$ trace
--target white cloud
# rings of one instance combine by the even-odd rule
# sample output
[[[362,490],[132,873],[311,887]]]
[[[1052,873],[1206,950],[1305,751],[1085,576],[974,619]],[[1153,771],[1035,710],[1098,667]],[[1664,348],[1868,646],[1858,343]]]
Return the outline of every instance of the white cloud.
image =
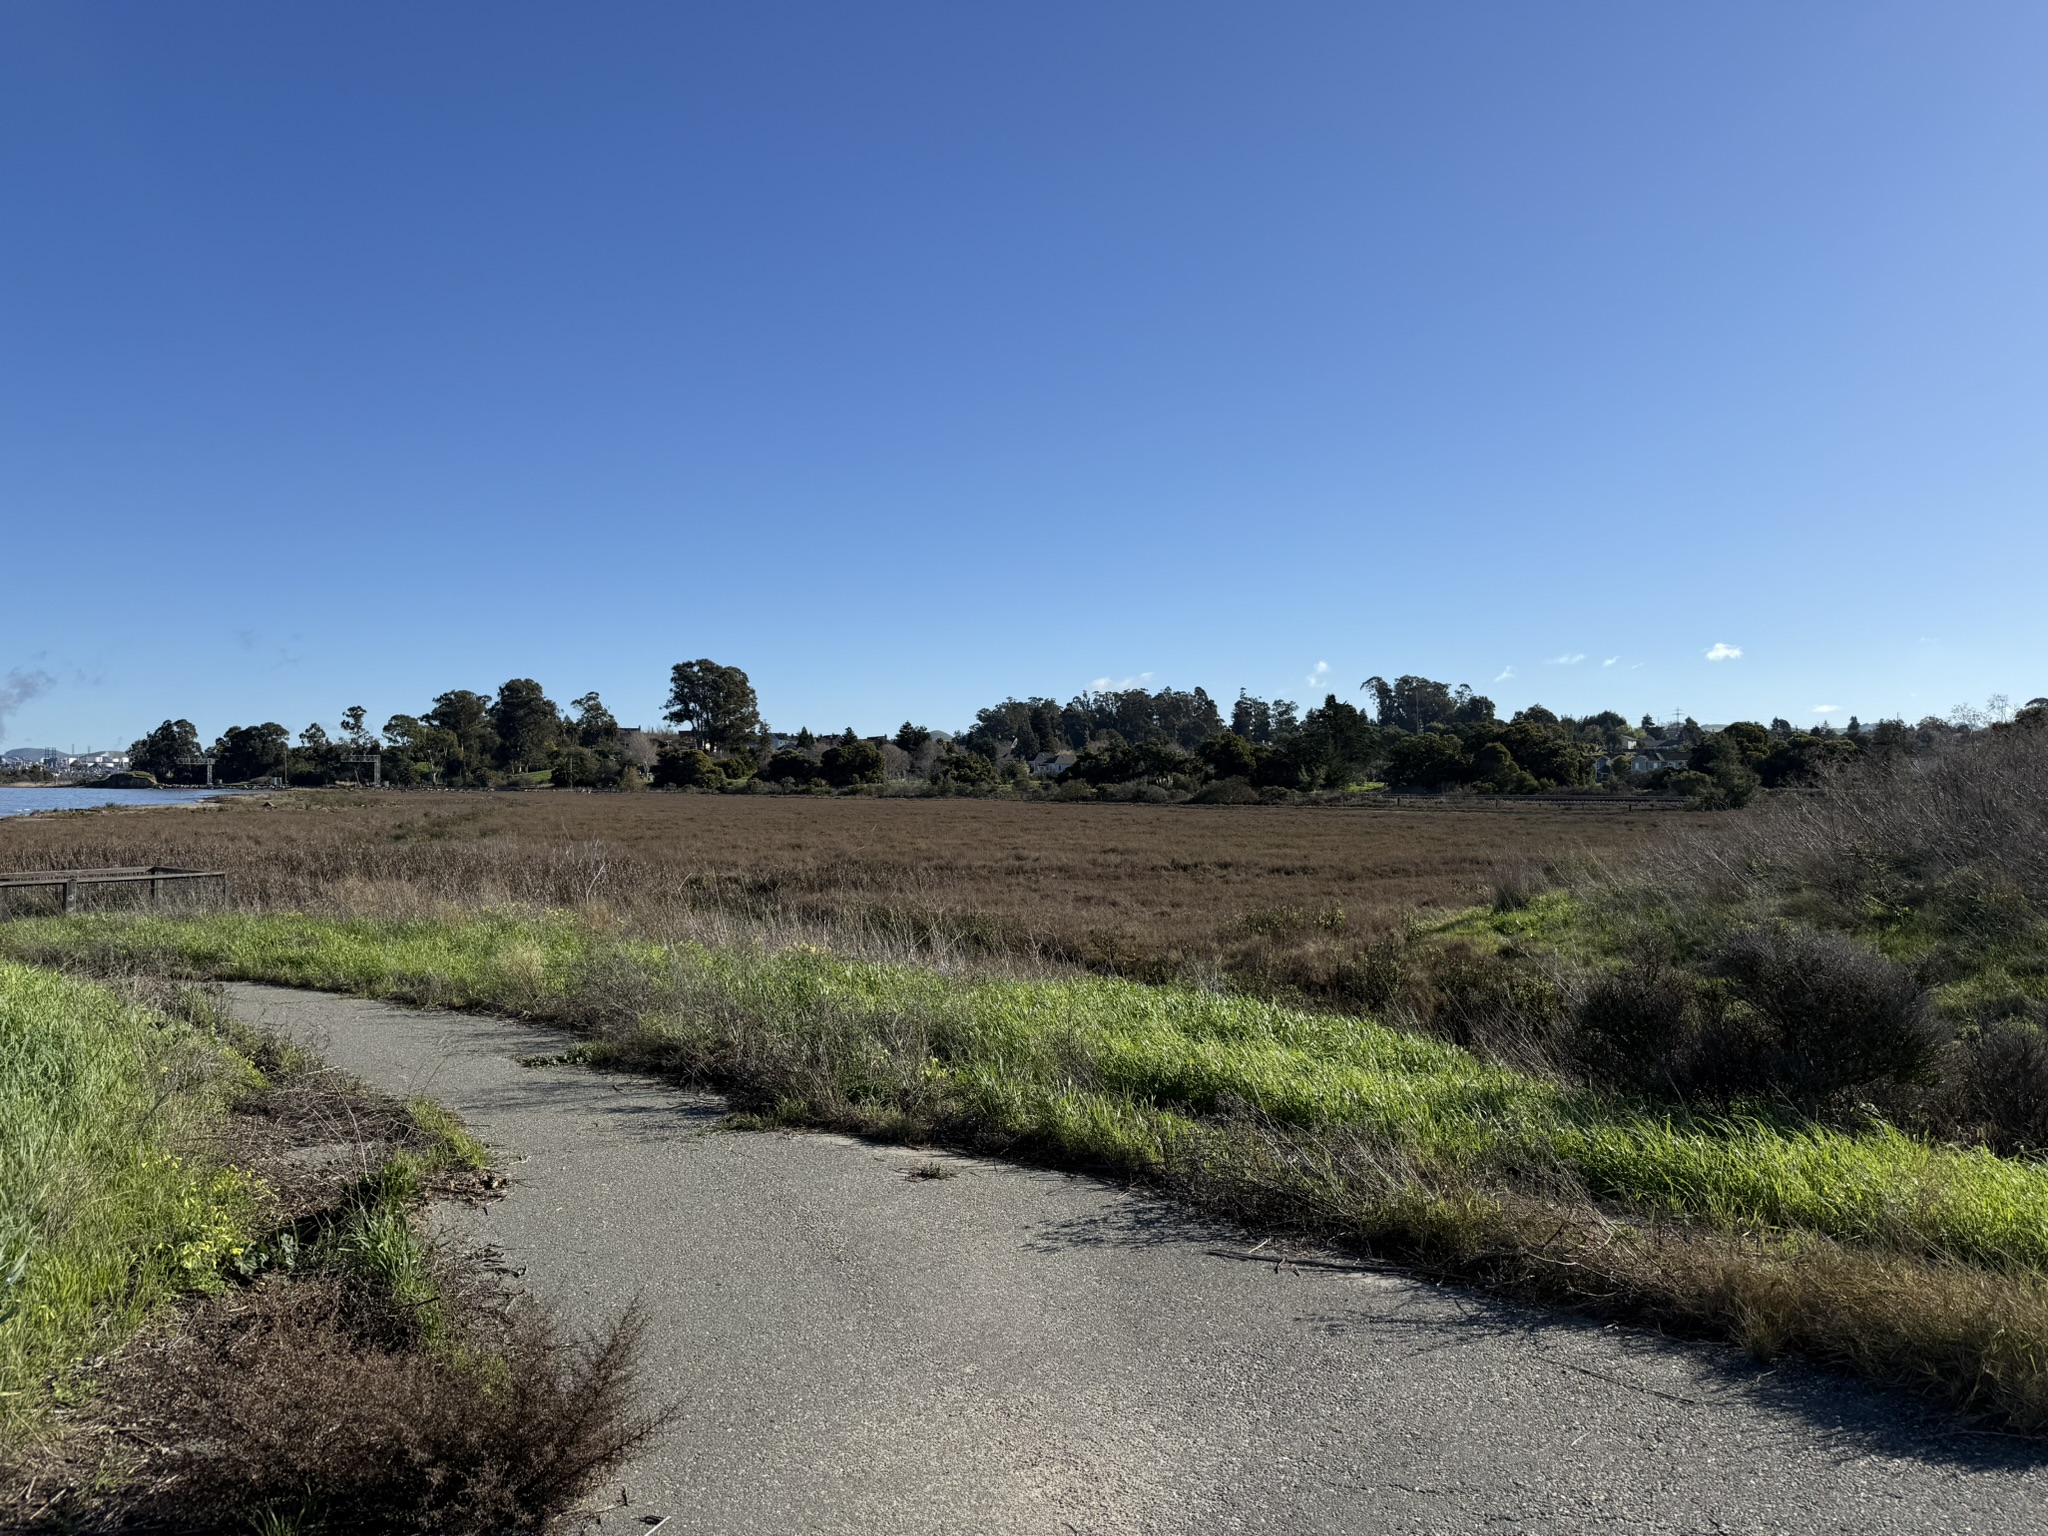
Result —
[[[1089,685],[1090,692],[1120,691],[1145,686],[1151,681],[1155,674],[1149,670],[1135,675],[1119,679],[1106,676],[1095,678]]]
[[[1330,665],[1327,661],[1319,661],[1305,680],[1307,686],[1312,689],[1323,687],[1331,670]]]
[[[1717,642],[1704,653],[1707,660],[1715,662],[1731,659],[1740,659],[1743,654],[1741,647],[1730,645],[1724,642]]]
[[[1611,668],[1617,665],[1621,659],[1619,656],[1612,656],[1605,659],[1602,663],[1603,668]]]
[[[1553,665],[1577,665],[1586,659],[1585,653],[1566,653],[1549,659],[1546,664]]]
[[[1813,711],[1817,714],[1824,715],[1840,711],[1841,706],[1832,704],[1820,704],[1813,707]]]
[[[1517,676],[1515,668],[1510,664],[1494,677],[1493,682],[1497,683],[1512,679]]]

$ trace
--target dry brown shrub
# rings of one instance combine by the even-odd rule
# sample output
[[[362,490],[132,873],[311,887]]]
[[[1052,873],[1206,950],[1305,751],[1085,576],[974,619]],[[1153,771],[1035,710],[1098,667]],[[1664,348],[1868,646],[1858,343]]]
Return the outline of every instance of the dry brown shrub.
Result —
[[[533,1307],[514,1303],[488,1308],[472,1283],[467,1306],[492,1324],[489,1353],[408,1348],[392,1336],[405,1331],[340,1279],[275,1280],[242,1295],[203,1304],[147,1348],[131,1352],[113,1373],[109,1395],[128,1406],[122,1437],[145,1450],[136,1487],[122,1500],[121,1522],[189,1532],[245,1531],[258,1512],[275,1512],[308,1528],[371,1532],[490,1532],[540,1529],[656,1432],[658,1419],[636,1412],[633,1370],[642,1324],[633,1312],[603,1335],[565,1345]]]

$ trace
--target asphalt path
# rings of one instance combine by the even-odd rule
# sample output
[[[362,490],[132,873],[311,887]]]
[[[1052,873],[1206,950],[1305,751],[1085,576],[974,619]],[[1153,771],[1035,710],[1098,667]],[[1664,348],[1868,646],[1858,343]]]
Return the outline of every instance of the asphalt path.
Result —
[[[534,1293],[576,1326],[604,1325],[637,1297],[651,1321],[648,1387],[681,1410],[671,1433],[603,1495],[599,1529],[700,1533],[1413,1533],[1626,1531],[2048,1533],[2048,1450],[1971,1428],[1912,1399],[1799,1367],[1764,1368],[1736,1352],[1527,1311],[1328,1256],[1291,1253],[1100,1181],[817,1135],[720,1132],[721,1102],[637,1077],[518,1060],[565,1049],[571,1037],[506,1021],[244,984],[230,989],[243,1018],[286,1033],[377,1088],[440,1099],[499,1152],[512,1182],[503,1200],[439,1217],[457,1238],[494,1247]]]

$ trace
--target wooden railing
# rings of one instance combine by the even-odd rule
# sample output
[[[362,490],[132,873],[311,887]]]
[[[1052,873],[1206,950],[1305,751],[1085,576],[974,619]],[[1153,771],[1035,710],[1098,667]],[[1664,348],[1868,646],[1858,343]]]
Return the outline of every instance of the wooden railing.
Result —
[[[31,871],[0,873],[0,894],[18,890],[61,890],[63,912],[68,915],[77,911],[80,888],[111,885],[148,886],[150,905],[160,906],[167,886],[191,886],[191,882],[218,882],[218,891],[224,900],[228,890],[228,875],[223,872],[159,866]]]

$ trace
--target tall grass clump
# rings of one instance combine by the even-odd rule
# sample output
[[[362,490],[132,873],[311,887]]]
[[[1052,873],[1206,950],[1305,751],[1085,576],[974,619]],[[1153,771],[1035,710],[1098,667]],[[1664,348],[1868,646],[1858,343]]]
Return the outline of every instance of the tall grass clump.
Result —
[[[178,1292],[216,1287],[220,1262],[237,1254],[255,1213],[254,1192],[246,1179],[190,1155],[199,1135],[217,1121],[247,1066],[191,1026],[136,1006],[98,985],[0,961],[0,1427],[11,1441],[30,1426],[74,1365],[124,1336],[157,1304]]]

